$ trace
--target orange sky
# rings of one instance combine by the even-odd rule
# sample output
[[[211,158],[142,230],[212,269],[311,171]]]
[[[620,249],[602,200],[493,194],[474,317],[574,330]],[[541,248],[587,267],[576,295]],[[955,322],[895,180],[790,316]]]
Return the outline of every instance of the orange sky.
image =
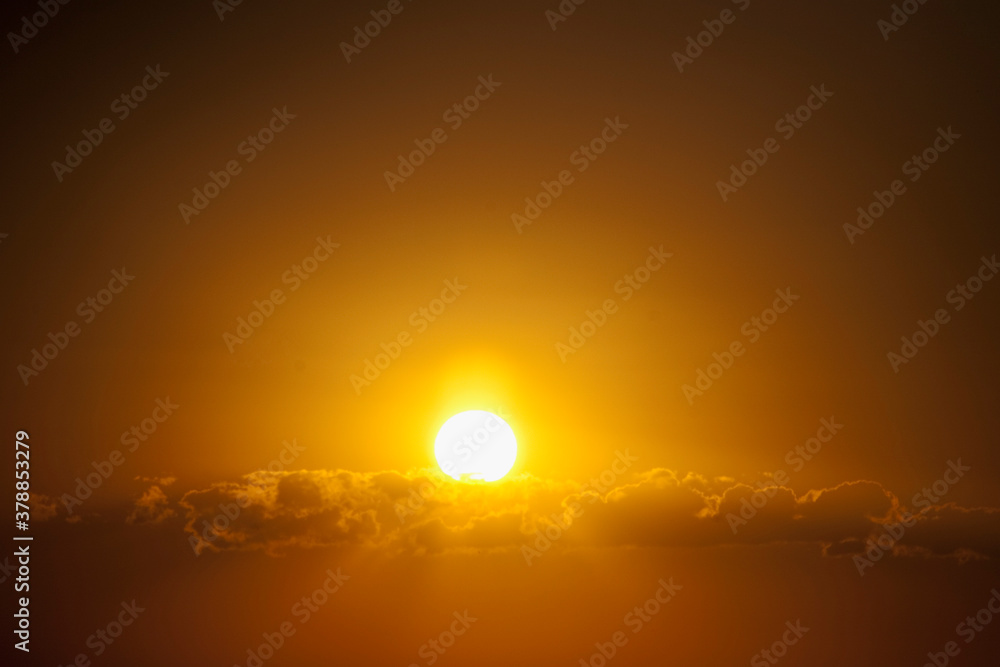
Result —
[[[0,245],[5,293],[4,424],[31,434],[33,652],[16,664],[68,665],[82,653],[96,665],[244,665],[268,634],[285,638],[266,665],[575,665],[615,648],[608,665],[755,664],[798,623],[809,628],[779,659],[786,664],[920,664],[955,640],[961,665],[988,665],[1000,649],[999,629],[987,623],[967,644],[959,624],[985,607],[1000,581],[997,378],[997,239],[992,191],[996,145],[993,10],[970,2],[927,4],[890,32],[891,3],[784,6],[744,1],[687,4],[586,2],[557,20],[558,2],[241,3],[225,11],[207,1],[186,6],[67,4],[29,39],[6,52],[3,79],[10,189]],[[473,408],[501,414],[518,436],[519,456],[509,478],[492,485],[457,484],[437,477],[433,438],[448,416]],[[143,610],[113,644],[91,639],[134,600]],[[681,586],[635,631],[640,608],[672,583]],[[26,1],[5,12],[5,34],[39,9]],[[863,566],[866,548],[899,529],[903,536]],[[354,29],[380,19],[384,25],[363,46]],[[453,628],[463,630],[442,653],[428,644]]]

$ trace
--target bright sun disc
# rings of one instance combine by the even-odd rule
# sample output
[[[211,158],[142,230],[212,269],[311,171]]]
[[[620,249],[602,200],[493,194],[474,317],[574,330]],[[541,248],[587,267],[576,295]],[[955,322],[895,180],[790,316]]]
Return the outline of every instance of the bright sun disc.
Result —
[[[456,480],[466,479],[488,481],[496,481],[505,476],[513,467],[517,454],[517,443],[511,427],[501,418],[487,411],[472,410],[457,414],[446,421],[437,434],[435,441],[435,457],[443,472]]]

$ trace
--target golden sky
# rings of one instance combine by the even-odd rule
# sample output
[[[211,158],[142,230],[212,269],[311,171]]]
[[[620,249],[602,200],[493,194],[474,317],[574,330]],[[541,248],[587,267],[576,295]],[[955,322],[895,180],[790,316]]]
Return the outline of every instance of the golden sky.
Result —
[[[400,665],[922,664],[954,642],[954,664],[991,666],[1000,649],[1000,629],[974,619],[1000,587],[997,310],[1000,289],[993,181],[997,159],[994,8],[970,2],[922,4],[894,24],[892,3],[567,2],[202,3],[175,5],[66,3],[34,33],[22,23],[39,5],[23,1],[5,13],[4,114],[9,187],[0,247],[5,326],[3,399],[6,434],[30,434],[32,654],[10,649],[16,664],[169,665]],[[517,436],[518,456],[511,474],[496,483],[459,483],[440,475],[433,440],[446,419],[468,409],[500,414]],[[125,629],[111,642],[100,635],[119,618]]]

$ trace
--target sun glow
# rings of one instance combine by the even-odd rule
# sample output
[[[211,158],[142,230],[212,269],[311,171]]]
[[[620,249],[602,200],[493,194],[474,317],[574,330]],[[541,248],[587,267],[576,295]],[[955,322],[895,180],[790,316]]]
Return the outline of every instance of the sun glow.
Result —
[[[480,410],[471,410],[456,414],[446,421],[439,431],[435,440],[435,457],[443,472],[456,480],[471,480],[496,481],[505,476],[514,465],[517,454],[517,443],[512,429],[504,420],[492,413]]]

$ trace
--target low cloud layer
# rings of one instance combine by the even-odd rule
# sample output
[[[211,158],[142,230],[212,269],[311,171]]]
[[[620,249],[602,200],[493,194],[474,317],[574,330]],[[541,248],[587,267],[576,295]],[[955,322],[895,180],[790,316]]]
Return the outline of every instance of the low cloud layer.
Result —
[[[546,480],[526,475],[492,484],[457,483],[428,471],[363,473],[321,470],[250,474],[238,482],[224,482],[184,493],[177,503],[189,541],[197,552],[257,549],[273,553],[318,546],[366,546],[391,552],[424,554],[476,550],[520,550],[524,552],[599,547],[699,547],[793,543],[814,543],[829,556],[862,554],[875,543],[894,555],[952,556],[962,558],[1000,558],[1000,508],[962,508],[952,504],[934,505],[915,512],[877,482],[861,480],[800,494],[781,486],[755,488],[726,479],[710,479],[691,474],[682,477],[670,470],[656,469],[628,477],[616,474],[610,484]],[[158,490],[140,500],[136,511],[159,518],[169,510]]]
[[[622,469],[586,483],[542,479],[525,474],[495,483],[458,483],[431,471],[357,473],[343,470],[261,471],[204,488],[184,491],[171,479],[148,479],[150,485],[124,514],[127,525],[181,526],[194,552],[258,550],[277,555],[296,549],[331,546],[376,548],[390,554],[431,554],[491,550],[519,551],[529,560],[551,550],[630,547],[708,547],[730,545],[813,544],[827,556],[873,557],[894,556],[950,557],[962,560],[1000,557],[1000,508],[966,508],[950,503],[909,508],[876,481],[859,480],[798,494],[781,485],[751,487],[728,478],[709,479],[692,473],[682,476],[665,468],[631,474]],[[62,506],[39,495],[40,519],[87,520],[80,516],[66,517]]]

